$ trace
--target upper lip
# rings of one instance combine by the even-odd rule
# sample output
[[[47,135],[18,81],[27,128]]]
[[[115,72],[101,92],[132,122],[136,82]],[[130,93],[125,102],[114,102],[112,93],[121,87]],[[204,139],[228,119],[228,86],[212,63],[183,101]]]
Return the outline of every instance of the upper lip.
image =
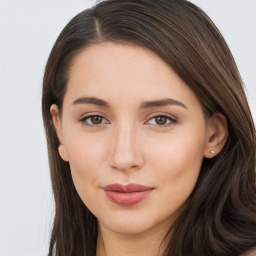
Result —
[[[150,187],[138,184],[132,183],[125,185],[116,183],[114,184],[110,184],[106,186],[103,187],[104,190],[109,191],[120,192],[124,193],[139,192],[150,190],[154,189],[152,188],[154,187]]]

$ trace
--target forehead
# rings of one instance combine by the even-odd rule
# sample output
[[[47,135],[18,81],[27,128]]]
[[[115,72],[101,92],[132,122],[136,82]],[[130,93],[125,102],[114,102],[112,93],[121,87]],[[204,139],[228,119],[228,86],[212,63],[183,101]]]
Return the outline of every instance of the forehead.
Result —
[[[105,43],[91,46],[82,51],[74,60],[72,64],[65,98],[67,98],[71,101],[82,96],[92,96],[106,99],[106,101],[120,100],[132,103],[137,101],[148,100],[159,98],[173,97],[179,100],[189,97],[195,98],[192,92],[179,76],[175,73],[169,65],[153,52],[145,48],[139,46],[128,44],[123,44]]]

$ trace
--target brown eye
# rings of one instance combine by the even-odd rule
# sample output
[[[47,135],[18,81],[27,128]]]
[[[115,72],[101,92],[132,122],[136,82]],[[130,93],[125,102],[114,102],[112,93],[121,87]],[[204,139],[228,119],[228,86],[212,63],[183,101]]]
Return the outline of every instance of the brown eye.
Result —
[[[161,125],[167,124],[166,123],[168,119],[166,118],[168,117],[163,116],[159,116],[155,118],[156,122],[156,124]]]
[[[87,116],[81,119],[80,122],[85,125],[88,126],[92,127],[96,126],[100,126],[100,125],[104,124],[104,119],[105,121],[107,120],[103,117],[98,115],[89,115],[91,116]]]
[[[170,116],[166,115],[159,115],[152,117],[149,122],[150,123],[156,126],[163,127],[171,125],[177,122],[178,121],[174,118]]]
[[[103,118],[100,116],[93,116],[89,117],[91,118],[91,123],[94,124],[100,124],[101,123]]]

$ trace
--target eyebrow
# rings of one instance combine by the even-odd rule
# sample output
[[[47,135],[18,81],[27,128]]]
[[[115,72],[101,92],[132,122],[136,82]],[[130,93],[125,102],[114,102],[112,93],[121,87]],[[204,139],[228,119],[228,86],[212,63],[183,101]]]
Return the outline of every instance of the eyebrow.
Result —
[[[72,103],[72,105],[83,104],[90,104],[97,105],[103,107],[110,108],[109,104],[105,101],[101,99],[94,97],[81,97],[77,99]]]
[[[142,109],[150,108],[155,107],[162,106],[173,105],[180,106],[186,109],[187,109],[187,106],[185,105],[181,102],[171,98],[165,98],[167,99],[162,99],[153,101],[143,102],[140,107]]]
[[[151,101],[143,102],[140,106],[141,109],[146,109],[154,107],[164,106],[173,105],[179,106],[184,108],[187,109],[187,106],[185,105],[181,102],[171,98],[164,98],[166,99],[162,99]],[[107,108],[110,108],[110,105],[105,101],[96,97],[80,97],[73,102],[72,105],[83,104],[89,104],[96,105]]]

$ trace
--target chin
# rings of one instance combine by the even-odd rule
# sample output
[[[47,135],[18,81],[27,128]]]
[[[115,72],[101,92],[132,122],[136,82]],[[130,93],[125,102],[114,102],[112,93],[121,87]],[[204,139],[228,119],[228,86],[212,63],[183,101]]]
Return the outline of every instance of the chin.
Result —
[[[129,213],[131,214],[119,214],[119,216],[115,215],[114,217],[112,214],[111,218],[106,218],[101,221],[99,219],[99,223],[104,225],[104,227],[112,231],[117,233],[131,235],[142,234],[145,232],[155,231],[154,232],[166,230],[167,227],[171,225],[170,223],[171,223],[170,219],[168,218],[164,220],[158,218],[156,218],[160,216],[154,216],[150,215],[143,213],[145,214],[136,213],[138,214],[133,214]]]
[[[132,223],[124,222],[118,221],[120,222],[111,223],[106,227],[116,233],[131,235],[134,235],[143,233],[151,229],[152,227],[152,226],[146,223],[136,223],[138,222]]]

